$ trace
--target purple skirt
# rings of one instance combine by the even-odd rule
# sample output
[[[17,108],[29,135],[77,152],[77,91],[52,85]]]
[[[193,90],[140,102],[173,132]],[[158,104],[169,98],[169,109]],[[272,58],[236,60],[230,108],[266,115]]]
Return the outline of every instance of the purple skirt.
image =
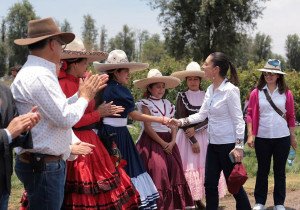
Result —
[[[147,171],[150,175],[152,179],[158,190],[160,197],[157,202],[158,209],[183,209],[194,206],[194,205],[190,190],[184,175],[181,158],[177,145],[173,146],[172,154],[165,153],[161,145],[152,140],[150,136],[144,132],[143,132],[136,146],[139,153],[143,161]],[[171,133],[157,133],[164,141],[169,142],[171,141]]]

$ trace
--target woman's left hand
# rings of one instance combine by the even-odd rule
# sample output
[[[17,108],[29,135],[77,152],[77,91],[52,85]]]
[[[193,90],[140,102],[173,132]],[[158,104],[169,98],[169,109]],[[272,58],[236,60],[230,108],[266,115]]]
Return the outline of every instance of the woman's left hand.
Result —
[[[168,154],[172,154],[172,150],[175,145],[175,141],[171,141],[171,143],[170,141],[164,149],[164,151]]]
[[[292,146],[295,151],[297,147],[297,143],[296,136],[295,135],[291,135],[290,137],[290,141],[291,145]]]
[[[241,149],[235,148],[229,153],[232,154],[235,160],[235,162],[242,162],[243,156],[244,151]]]
[[[196,132],[195,131],[194,127],[192,127],[187,129],[186,129],[185,133],[188,138],[190,138],[194,136]]]

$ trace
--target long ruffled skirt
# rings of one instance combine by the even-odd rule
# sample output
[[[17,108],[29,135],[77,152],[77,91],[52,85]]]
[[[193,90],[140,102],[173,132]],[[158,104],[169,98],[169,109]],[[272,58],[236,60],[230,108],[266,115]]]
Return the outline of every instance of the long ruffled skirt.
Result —
[[[188,182],[194,201],[201,200],[205,197],[205,189],[204,185],[205,175],[205,164],[208,142],[208,135],[206,130],[201,131],[196,133],[195,136],[200,146],[200,153],[193,153],[191,145],[185,134],[181,128],[177,134],[176,138],[176,142],[178,146],[182,160],[183,168],[187,182]],[[225,197],[227,189],[226,180],[222,171],[220,178],[218,188],[220,198]]]
[[[93,151],[93,153],[85,156],[80,156],[74,161],[67,161],[67,174],[65,188],[65,193],[63,209],[121,209],[138,209],[139,201],[139,196],[129,177],[125,172],[121,164],[117,167],[96,134],[90,130],[88,131],[75,131],[75,133],[78,137],[81,140],[96,146]]]
[[[116,135],[113,140],[116,144],[121,153],[123,159],[127,161],[125,168],[126,173],[130,176],[132,182],[136,188],[139,193],[141,202],[140,209],[156,209],[157,207],[156,201],[159,196],[159,194],[151,178],[147,172],[141,159],[136,148],[132,138],[126,126],[120,127],[115,127],[108,125],[104,125],[99,129],[105,129],[105,133],[111,134],[115,133]]]
[[[160,196],[158,200],[158,209],[184,209],[188,207],[193,207],[194,205],[190,190],[187,182],[185,178],[182,166],[181,158],[176,143],[174,147],[173,146],[172,154],[168,154],[164,152],[162,146],[149,137],[144,131],[136,146],[143,160],[148,172],[152,178],[159,192]],[[171,133],[157,133],[161,138],[167,142],[171,141]]]

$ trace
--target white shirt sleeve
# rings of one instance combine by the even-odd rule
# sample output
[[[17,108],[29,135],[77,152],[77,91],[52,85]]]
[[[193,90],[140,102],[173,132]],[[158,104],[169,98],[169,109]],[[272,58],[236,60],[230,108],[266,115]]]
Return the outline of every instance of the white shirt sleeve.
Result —
[[[74,95],[68,98],[67,97],[68,103],[68,104],[72,104],[76,102],[78,100],[78,96],[79,96],[77,91]]]
[[[8,138],[8,142],[9,144],[12,143],[12,137],[10,132],[6,129],[3,130],[6,132]]]
[[[52,122],[55,126],[59,126],[65,128],[70,128],[78,122],[83,115],[86,108],[88,104],[87,100],[83,98],[79,98],[75,103],[69,104],[68,101],[59,86],[58,82],[49,76],[41,76],[43,77],[38,77],[34,83],[31,87],[31,91],[33,101],[32,103],[39,107],[39,111],[42,112],[45,117]]]
[[[229,113],[233,121],[233,123],[235,127],[235,135],[237,139],[244,139],[245,123],[245,122],[243,119],[243,115],[241,107],[240,96],[240,92],[238,88],[236,87],[232,88],[234,89],[228,91],[227,97]]]
[[[72,136],[70,148],[72,144],[75,144],[82,141],[77,137],[73,131],[72,129]],[[77,159],[78,155],[76,155],[70,154],[70,155],[67,160],[69,161],[73,161]]]

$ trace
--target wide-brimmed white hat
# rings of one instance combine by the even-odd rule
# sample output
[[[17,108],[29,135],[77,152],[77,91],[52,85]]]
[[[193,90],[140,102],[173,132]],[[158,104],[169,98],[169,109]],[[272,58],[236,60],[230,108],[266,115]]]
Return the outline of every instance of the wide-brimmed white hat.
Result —
[[[260,69],[257,70],[264,72],[269,72],[277,74],[287,74],[283,72],[281,68],[281,64],[280,60],[276,59],[269,59],[265,65],[264,68]]]
[[[122,68],[129,69],[130,72],[133,72],[143,70],[149,67],[149,64],[145,63],[129,62],[126,53],[122,50],[114,50],[110,52],[107,59],[105,63],[93,62],[94,68],[99,71],[102,72],[104,72],[115,69],[120,69]]]
[[[165,87],[166,89],[173,88],[179,85],[180,84],[180,80],[178,78],[171,76],[163,76],[161,72],[157,69],[150,69],[148,73],[147,78],[133,81],[134,86],[141,89],[146,89],[148,86],[149,85],[153,83],[160,83],[160,82],[165,84]]]
[[[61,57],[61,59],[72,59],[83,58],[87,58],[88,62],[99,61],[106,59],[108,55],[108,53],[100,51],[94,51],[96,52],[90,51],[91,52],[86,51],[86,49],[82,40],[81,39],[76,37],[71,43],[67,45],[65,49],[63,51]]]
[[[196,62],[192,61],[187,66],[185,70],[177,71],[170,75],[178,78],[182,80],[183,80],[187,77],[192,76],[200,77],[204,77],[204,71],[201,71],[201,69],[200,65]]]

